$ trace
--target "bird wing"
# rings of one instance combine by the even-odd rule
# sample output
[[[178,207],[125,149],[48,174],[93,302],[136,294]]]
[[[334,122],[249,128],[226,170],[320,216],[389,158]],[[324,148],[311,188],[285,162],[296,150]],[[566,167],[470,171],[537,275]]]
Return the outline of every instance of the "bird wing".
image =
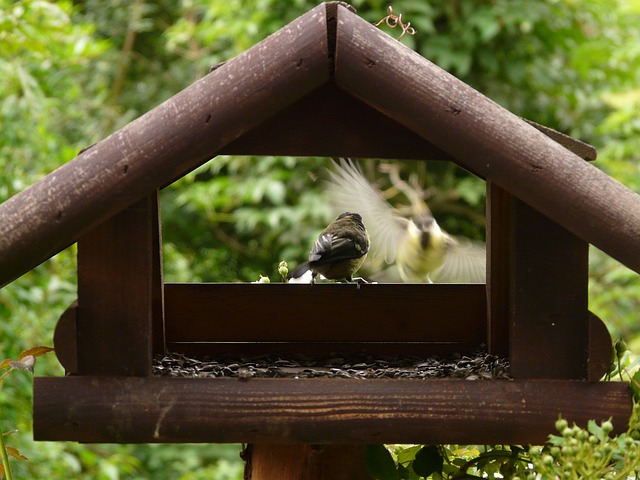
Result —
[[[451,237],[444,263],[440,269],[430,275],[433,282],[438,283],[486,283],[486,247],[484,243],[458,237]]]
[[[377,188],[372,185],[364,176],[360,168],[349,159],[340,158],[338,162],[334,162],[333,169],[329,169],[329,179],[326,183],[331,203],[337,212],[348,211],[358,212],[362,217],[370,235],[371,241],[370,251],[372,256],[383,256],[387,263],[394,263],[398,244],[406,233],[406,229],[409,221],[398,215],[390,204],[384,200]]]
[[[320,263],[331,263],[343,260],[352,259],[361,257],[367,252],[358,246],[354,239],[338,236],[331,233],[327,233],[319,236],[314,243],[309,258],[309,262]]]

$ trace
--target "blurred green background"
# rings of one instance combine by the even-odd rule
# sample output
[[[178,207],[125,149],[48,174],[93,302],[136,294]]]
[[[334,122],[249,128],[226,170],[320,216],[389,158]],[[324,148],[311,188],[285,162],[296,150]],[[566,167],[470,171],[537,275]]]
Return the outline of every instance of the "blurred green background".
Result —
[[[307,0],[220,0],[146,1],[142,0],[30,1],[0,0],[0,202],[5,200],[74,157],[79,150],[103,138],[205,75],[211,66],[235,56],[317,4]],[[640,0],[515,0],[451,1],[397,0],[392,5],[418,32],[400,41],[517,114],[573,135],[598,147],[596,166],[640,193]],[[250,157],[222,157],[211,161],[161,192],[166,281],[253,281],[263,274],[277,280],[277,264],[282,258],[292,263],[304,260],[313,239],[331,217],[320,183],[328,158]],[[31,460],[12,463],[17,478],[116,479],[242,479],[239,445],[89,445],[31,442],[31,378],[26,372],[15,372],[0,390],[0,420],[3,431],[19,429],[7,440]],[[0,358],[14,358],[23,350],[34,345],[51,345],[54,326],[60,314],[75,298],[75,247],[71,247],[0,291]],[[400,173],[406,178],[415,178],[429,192],[428,200],[436,217],[450,233],[484,237],[484,184],[449,163],[404,162]],[[640,348],[640,277],[593,248],[591,261],[590,308],[608,324],[615,339],[623,335],[636,353]],[[353,0],[360,16],[374,22],[384,17],[388,3],[375,0]],[[63,374],[53,354],[40,359],[35,369],[38,375]],[[364,169],[384,186],[387,179],[368,161]],[[381,27],[396,39],[400,32]]]

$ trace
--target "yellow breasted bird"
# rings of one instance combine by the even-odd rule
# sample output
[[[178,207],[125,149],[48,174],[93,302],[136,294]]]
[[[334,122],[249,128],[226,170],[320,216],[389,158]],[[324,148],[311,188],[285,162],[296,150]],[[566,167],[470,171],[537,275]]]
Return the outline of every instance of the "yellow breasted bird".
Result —
[[[369,236],[361,217],[358,213],[346,212],[341,214],[323,230],[315,241],[309,256],[309,261],[297,267],[289,277],[294,279],[301,278],[306,272],[311,271],[311,283],[315,283],[315,278],[319,274],[328,279],[353,281],[353,275],[362,265],[368,253],[370,244]]]
[[[330,200],[337,210],[352,209],[359,211],[367,224],[371,235],[371,255],[382,257],[389,264],[395,264],[396,269],[390,267],[372,278],[382,282],[431,283],[484,283],[486,275],[486,249],[484,244],[464,238],[454,237],[441,229],[425,202],[417,197],[412,198],[412,217],[408,219],[400,215],[383,197],[380,191],[365,178],[361,170],[350,159],[340,159],[329,172],[329,180],[326,185]]]

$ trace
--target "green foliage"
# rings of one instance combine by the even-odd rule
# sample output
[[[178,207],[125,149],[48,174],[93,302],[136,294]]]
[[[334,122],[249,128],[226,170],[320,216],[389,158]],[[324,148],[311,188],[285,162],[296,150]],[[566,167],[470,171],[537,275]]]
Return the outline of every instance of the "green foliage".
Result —
[[[586,430],[577,426],[569,427],[565,419],[559,419],[556,423],[556,428],[561,435],[549,435],[549,445],[542,447],[531,447],[530,452],[533,469],[541,479],[569,479],[576,480],[586,478],[611,480],[637,478],[640,467],[640,404],[635,403],[629,429],[626,433],[614,437],[610,436],[614,426],[607,420],[600,425],[590,420]],[[526,478],[537,478],[530,475]]]
[[[277,277],[278,260],[283,258],[303,260],[318,232],[315,226],[326,224],[330,216],[329,209],[317,189],[312,188],[314,176],[310,176],[310,172],[319,171],[326,160],[312,158],[300,160],[289,157],[238,157],[220,156],[162,192],[163,235],[166,242],[172,245],[169,251],[165,250],[165,274],[168,279],[178,280],[189,278],[193,281],[252,281],[260,274]]]
[[[526,447],[512,446],[484,446],[432,445],[390,446],[391,450],[380,446],[368,446],[366,459],[369,473],[378,480],[418,480],[423,479],[444,480],[486,478],[491,479],[507,478],[515,480],[597,479],[618,480],[639,478],[640,464],[640,403],[635,403],[627,432],[612,437],[613,425],[609,420],[598,425],[595,421],[589,421],[587,427],[569,426],[567,421],[560,417],[555,426],[560,435],[550,435],[547,445]]]
[[[394,471],[387,469],[384,476],[380,475],[378,470],[370,468],[372,475],[377,479],[411,480],[430,479],[436,480],[451,479],[494,478],[513,478],[518,475],[523,475],[529,472],[529,457],[525,448],[514,446],[502,446],[422,445],[394,445],[390,450],[370,449],[380,457],[388,457],[396,462]],[[377,464],[382,460],[368,457],[367,461]]]
[[[0,0],[0,202],[16,193],[75,156],[79,149],[96,142],[203,76],[211,65],[230,59],[317,4],[316,0],[168,1],[87,0],[83,1]],[[481,2],[427,2],[423,0],[394,0],[393,9],[417,30],[416,36],[405,36],[401,41],[516,113],[585,139],[600,148],[597,166],[640,193],[639,129],[640,11],[637,1],[607,0],[592,2],[584,0],[489,0]],[[277,279],[279,260],[303,261],[317,233],[331,220],[319,183],[328,159],[224,157],[217,157],[161,193],[166,280],[171,281],[253,281],[262,273]],[[19,478],[174,479],[241,479],[240,446],[84,445],[31,442],[31,383],[28,375],[14,375],[0,392],[2,427],[19,430],[9,437],[11,446],[29,453],[30,462],[15,462],[14,475]],[[26,345],[50,344],[56,320],[76,296],[75,250],[68,249],[0,291],[0,354],[15,359]],[[422,186],[434,214],[448,232],[480,238],[484,237],[484,183],[447,162],[403,162],[400,177]],[[452,475],[456,472],[503,472],[507,478],[529,453],[514,447],[414,446],[393,448],[398,478],[414,479],[435,469],[432,475]],[[640,331],[637,319],[640,277],[594,249],[591,268],[590,309],[605,320],[615,334],[627,338],[633,350]],[[380,0],[353,0],[360,15],[373,22],[385,17],[387,2]],[[391,194],[388,177],[375,168],[381,163],[367,162],[367,173]],[[61,368],[50,355],[38,362],[43,374],[62,375]],[[619,370],[633,366],[633,358],[621,356]],[[552,459],[553,469],[566,459],[541,450]],[[390,200],[399,205],[408,203],[398,191]],[[378,467],[391,476],[388,458]]]
[[[2,387],[5,379],[16,370],[25,370],[33,373],[36,358],[53,351],[53,348],[40,346],[23,351],[16,360],[6,359],[0,364],[0,387]],[[17,448],[7,445],[4,437],[16,432],[14,431],[4,432],[2,426],[3,417],[0,414],[0,454],[2,461],[0,468],[0,479],[6,477],[7,480],[13,480],[13,474],[9,457],[22,461],[28,460]]]
[[[101,99],[100,86],[91,82],[87,71],[93,67],[97,58],[105,52],[109,43],[92,39],[92,25],[72,21],[73,10],[70,2],[51,3],[38,1],[24,1],[0,0],[0,75],[2,79],[0,114],[0,122],[3,126],[0,143],[0,202],[18,192],[75,155],[78,141],[91,142],[95,140],[94,127],[100,122],[98,113]]]
[[[640,346],[638,332],[637,312],[640,311],[640,276],[636,273],[618,263],[594,247],[590,249],[589,308],[606,322],[615,338],[624,338],[629,339],[630,346],[633,351],[639,351]]]

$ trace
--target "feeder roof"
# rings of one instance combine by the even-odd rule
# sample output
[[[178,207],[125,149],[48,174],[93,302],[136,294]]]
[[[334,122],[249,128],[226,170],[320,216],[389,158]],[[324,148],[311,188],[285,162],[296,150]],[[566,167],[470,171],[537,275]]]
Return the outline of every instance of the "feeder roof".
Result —
[[[554,131],[541,129],[515,115],[337,3],[327,3],[317,7],[95,145],[0,206],[0,287],[6,284],[75,242],[79,236],[148,194],[167,185],[250,136],[265,139],[276,118],[296,125],[289,137],[301,154],[330,155],[364,152],[376,157],[374,147],[384,140],[392,141],[395,133],[413,141],[414,158],[447,158],[511,193],[585,241],[593,244],[640,273],[640,196],[583,160],[595,156],[591,148]],[[369,110],[379,131],[367,138],[350,114]],[[328,135],[304,150],[316,127]],[[369,147],[350,152],[341,147],[359,143]],[[281,147],[290,139],[279,138],[272,144]]]

